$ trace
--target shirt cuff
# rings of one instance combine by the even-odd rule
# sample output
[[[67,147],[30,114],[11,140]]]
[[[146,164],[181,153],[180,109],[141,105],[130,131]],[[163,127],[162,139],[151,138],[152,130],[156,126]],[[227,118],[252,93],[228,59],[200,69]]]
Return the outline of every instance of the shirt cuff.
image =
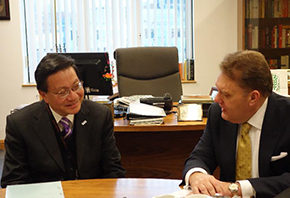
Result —
[[[256,193],[250,182],[247,180],[240,180],[242,181],[237,181],[240,185],[241,187],[242,197],[250,197],[254,196],[255,198],[256,194]]]
[[[192,174],[196,172],[200,172],[206,174],[208,174],[207,171],[206,172],[203,168],[195,167],[197,168],[193,168],[189,170],[186,174],[185,179],[185,183],[187,187],[189,184],[189,178],[191,175]]]

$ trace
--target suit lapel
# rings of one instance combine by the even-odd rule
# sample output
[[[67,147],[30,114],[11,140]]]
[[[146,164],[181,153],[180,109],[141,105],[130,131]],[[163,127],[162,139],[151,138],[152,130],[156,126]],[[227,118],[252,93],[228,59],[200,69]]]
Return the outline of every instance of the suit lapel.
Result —
[[[45,102],[43,101],[42,103],[42,107],[34,117],[37,119],[36,123],[34,127],[34,131],[52,158],[56,163],[62,170],[63,171],[65,171],[65,169],[62,157],[60,150],[55,134],[54,128],[50,117],[45,106]]]
[[[276,97],[272,94],[269,98],[268,103],[263,122],[260,140],[259,157],[259,175],[260,177],[264,177],[269,176],[269,165],[271,161],[271,156],[272,156],[277,143],[279,139],[281,131],[284,126],[281,122],[283,119],[282,117],[281,119],[275,111],[277,105],[277,101]]]
[[[91,133],[92,121],[87,115],[89,112],[88,108],[85,105],[83,101],[81,109],[75,116],[74,132],[75,130],[76,132],[76,146],[77,156],[78,168],[82,167],[81,166],[81,163],[85,154],[85,148],[87,143],[90,136],[88,133]]]
[[[232,181],[235,181],[235,165],[236,151],[237,133],[238,129],[238,125],[230,123],[231,122],[224,121],[225,123],[221,125],[220,132],[221,130],[221,151],[220,151],[222,156],[221,157],[223,168],[224,166],[227,173],[227,175],[231,178],[226,178]]]

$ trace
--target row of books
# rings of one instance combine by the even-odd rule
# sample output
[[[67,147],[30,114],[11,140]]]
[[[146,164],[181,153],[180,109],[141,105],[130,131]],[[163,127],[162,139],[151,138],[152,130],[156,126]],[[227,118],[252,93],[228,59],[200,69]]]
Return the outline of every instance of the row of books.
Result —
[[[246,18],[285,18],[290,17],[290,0],[246,0],[246,5],[245,3],[246,10],[245,8],[246,12],[245,14]]]
[[[290,69],[289,66],[289,55],[283,55],[278,58],[273,58],[267,59],[268,63],[270,67],[270,69]]]
[[[290,25],[284,25],[282,24],[276,25],[272,28],[270,27],[260,28],[257,26],[252,25],[254,24],[248,24],[246,32],[247,32],[246,39],[245,44],[246,42],[246,48],[248,49],[269,48],[290,48]]]
[[[185,63],[179,63],[179,71],[181,79],[182,80],[192,80],[196,79],[194,77],[194,60],[192,59],[188,59],[183,62]]]

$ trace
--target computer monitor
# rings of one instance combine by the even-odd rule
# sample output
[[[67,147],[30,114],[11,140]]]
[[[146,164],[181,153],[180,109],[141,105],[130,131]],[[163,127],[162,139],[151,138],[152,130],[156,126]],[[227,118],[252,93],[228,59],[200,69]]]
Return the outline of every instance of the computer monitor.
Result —
[[[79,52],[75,53],[57,53],[63,55],[68,56],[75,60],[75,63],[79,70],[79,77],[83,82],[84,89],[85,91],[85,95],[112,95],[113,93],[112,87],[112,83],[110,79],[106,79],[102,76],[107,73],[110,73],[109,58],[109,54],[106,52],[97,53],[95,52]]]

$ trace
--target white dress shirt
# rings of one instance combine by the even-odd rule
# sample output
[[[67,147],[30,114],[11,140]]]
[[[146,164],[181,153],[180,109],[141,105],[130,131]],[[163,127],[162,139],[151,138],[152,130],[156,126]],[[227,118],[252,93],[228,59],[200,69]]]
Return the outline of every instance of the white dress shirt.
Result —
[[[252,155],[252,178],[258,178],[259,176],[259,163],[258,165],[259,158],[259,154],[260,138],[262,126],[268,102],[268,98],[267,97],[263,104],[260,108],[248,121],[248,123],[252,125],[251,130],[250,128],[249,134],[251,139]],[[244,198],[255,196],[256,193],[250,182],[247,180],[240,180],[239,182],[241,186],[241,189],[243,197]],[[201,172],[207,174],[209,174],[202,168],[197,168],[199,167],[191,169],[186,173],[185,180],[186,185],[190,184],[189,183],[189,178],[192,173],[197,172]],[[238,141],[240,134],[241,124],[239,127],[237,141]]]
[[[63,129],[63,125],[58,122],[63,118],[61,117],[67,117],[70,121],[69,125],[70,125],[71,130],[73,130],[73,126],[74,122],[73,124],[74,118],[74,114],[69,114],[66,116],[62,116],[57,113],[49,106],[50,109],[55,119],[57,124],[58,124],[60,131],[64,130]]]

